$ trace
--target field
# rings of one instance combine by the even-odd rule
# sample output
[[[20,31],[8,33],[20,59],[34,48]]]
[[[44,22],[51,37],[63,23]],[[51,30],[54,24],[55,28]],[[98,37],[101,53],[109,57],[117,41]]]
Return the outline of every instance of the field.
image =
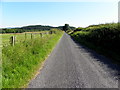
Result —
[[[55,30],[55,33],[51,34],[46,34],[41,37],[40,38],[40,34],[34,34],[31,40],[31,34],[27,33],[27,37],[25,40],[25,33],[19,34],[14,34],[16,37],[17,42],[14,46],[10,45],[8,45],[10,36],[14,35],[12,34],[4,34],[2,35],[3,39],[2,57],[2,88],[22,88],[26,87],[29,82],[34,76],[37,72],[41,66],[43,62],[47,57],[53,49],[60,38],[62,36],[63,32],[59,30]],[[32,33],[34,33],[33,31]]]
[[[109,59],[110,57],[112,61],[117,64],[119,63],[120,65],[120,51],[119,53],[120,47],[120,43],[119,45],[120,39],[120,29],[118,27],[118,23],[108,23],[108,24],[92,25],[89,26],[85,28],[80,28],[82,27],[75,29],[77,30],[71,31],[67,31],[67,33],[69,33],[74,39],[75,40],[80,43],[87,46],[88,47],[95,50],[97,52],[108,57]]]
[[[38,32],[32,32],[18,33],[10,33],[4,34],[0,34],[1,35],[0,40],[1,38],[2,42],[0,46],[3,46],[1,45],[5,46],[10,44],[10,38],[11,36],[15,36],[16,40],[14,41],[18,42],[16,43],[24,41],[26,39],[27,40],[31,39],[31,33],[33,36],[33,38],[40,38],[41,37],[40,34],[41,32],[44,36],[47,34],[44,34],[49,32],[47,31],[42,31]]]

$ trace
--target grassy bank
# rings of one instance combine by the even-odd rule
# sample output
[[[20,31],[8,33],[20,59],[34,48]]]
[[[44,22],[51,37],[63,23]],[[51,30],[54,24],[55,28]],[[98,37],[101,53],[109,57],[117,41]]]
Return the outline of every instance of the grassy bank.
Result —
[[[29,39],[21,43],[17,43],[14,47],[9,45],[10,46],[3,47],[2,52],[2,67],[3,65],[2,74],[2,82],[3,88],[15,88],[26,87],[27,84],[32,77],[33,79],[33,77],[38,69],[40,68],[41,64],[52,50],[53,49],[60,38],[62,36],[63,32],[59,31],[57,31],[56,34],[52,34],[47,35],[44,37],[40,39],[40,38]]]
[[[111,23],[107,24],[93,25],[92,25],[85,28],[78,28],[72,32],[68,34],[72,35],[70,36],[72,37],[78,42],[90,48],[103,55],[104,55],[112,60],[114,63],[119,64],[120,64],[120,51],[119,53],[120,47],[120,31],[118,27],[118,24],[116,23]]]

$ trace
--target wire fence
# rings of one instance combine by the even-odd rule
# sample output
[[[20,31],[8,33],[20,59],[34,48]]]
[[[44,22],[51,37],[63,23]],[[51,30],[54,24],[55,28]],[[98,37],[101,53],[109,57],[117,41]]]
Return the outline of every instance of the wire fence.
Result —
[[[0,43],[0,47],[4,47],[10,45],[14,46],[16,43],[20,43],[26,40],[30,40],[31,38],[31,40],[37,38],[42,38],[46,36],[47,35],[51,35],[57,33],[54,31],[47,31],[45,32],[38,32],[26,33],[22,33],[8,34],[2,34],[1,33],[2,37],[0,37],[0,40],[3,42]]]

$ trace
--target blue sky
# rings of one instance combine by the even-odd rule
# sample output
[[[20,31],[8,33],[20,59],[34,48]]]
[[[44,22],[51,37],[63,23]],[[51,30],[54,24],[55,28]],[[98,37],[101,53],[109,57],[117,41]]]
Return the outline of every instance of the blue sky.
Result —
[[[116,2],[2,2],[2,23],[0,27],[17,27],[29,25],[44,25],[59,26],[63,25],[62,26],[66,23],[67,23],[71,26],[80,27],[85,27],[89,25],[96,24],[104,23],[117,22],[118,20],[118,3]]]

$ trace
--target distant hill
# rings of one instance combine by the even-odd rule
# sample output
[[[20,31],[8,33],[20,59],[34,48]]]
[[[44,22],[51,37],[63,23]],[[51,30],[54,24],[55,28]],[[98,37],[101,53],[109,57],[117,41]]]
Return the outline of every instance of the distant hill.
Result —
[[[29,26],[25,26],[20,28],[23,29],[34,30],[32,29],[37,30],[35,29],[39,30],[37,29],[42,30],[50,30],[50,29],[55,27],[49,26],[37,25],[31,25]]]
[[[63,26],[53,27],[54,26],[42,25],[28,25],[30,26],[25,26],[18,28],[3,28],[2,31],[0,29],[0,33],[17,33],[28,32],[41,31],[50,30],[54,28],[63,30]],[[70,29],[74,30],[76,28],[71,26],[70,25]]]

